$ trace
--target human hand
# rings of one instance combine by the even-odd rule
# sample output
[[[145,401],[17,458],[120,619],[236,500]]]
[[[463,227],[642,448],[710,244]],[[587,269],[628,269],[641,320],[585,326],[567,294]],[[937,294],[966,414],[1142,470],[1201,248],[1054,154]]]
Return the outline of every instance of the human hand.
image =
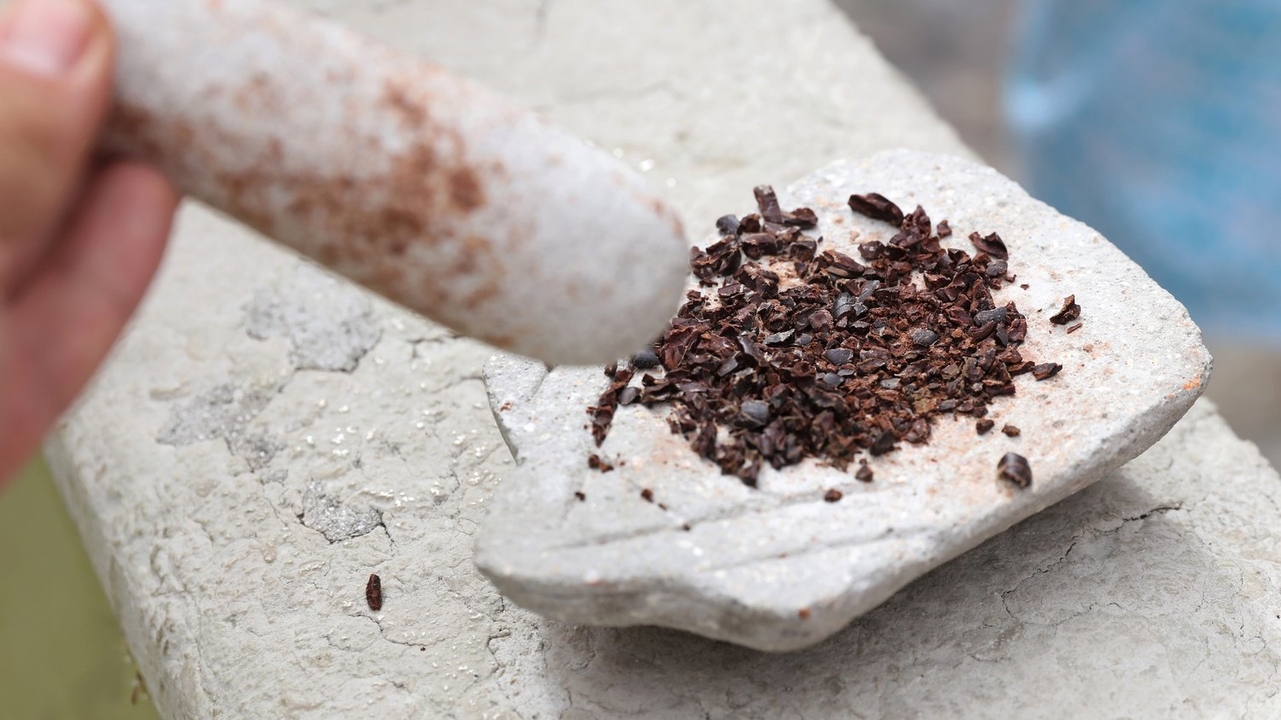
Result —
[[[95,140],[109,103],[114,41],[107,19],[91,0],[19,0],[0,11],[0,483],[13,474],[93,374],[137,306],[159,262],[177,201],[176,193],[156,170],[134,163],[93,158]]]

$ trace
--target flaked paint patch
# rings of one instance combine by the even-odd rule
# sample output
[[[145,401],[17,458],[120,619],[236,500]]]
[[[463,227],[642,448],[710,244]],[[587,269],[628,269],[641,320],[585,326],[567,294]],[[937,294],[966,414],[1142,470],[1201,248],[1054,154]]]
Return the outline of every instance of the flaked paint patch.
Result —
[[[275,285],[259,289],[245,311],[244,326],[249,335],[257,339],[283,337],[290,342],[289,361],[297,369],[350,372],[356,368],[360,360],[381,338],[381,329],[374,317],[371,302],[361,291],[307,263],[299,263],[287,277]]]
[[[382,524],[382,512],[372,507],[356,509],[342,503],[336,498],[324,493],[321,482],[311,480],[303,497],[303,511],[300,517],[303,525],[319,532],[331,543],[366,535]]]
[[[183,446],[209,440],[226,439],[234,444],[244,426],[264,409],[276,395],[277,388],[240,388],[228,382],[216,386],[172,408],[165,424],[157,436],[157,442],[168,445]]]
[[[231,452],[245,460],[251,470],[256,471],[267,466],[283,446],[264,433],[247,433],[239,428],[232,428],[225,438]]]

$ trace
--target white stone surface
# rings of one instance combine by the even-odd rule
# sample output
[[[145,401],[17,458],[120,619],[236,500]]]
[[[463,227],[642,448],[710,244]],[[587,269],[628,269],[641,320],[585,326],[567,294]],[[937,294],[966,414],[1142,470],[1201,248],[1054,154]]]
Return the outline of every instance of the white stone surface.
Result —
[[[800,655],[767,655],[667,630],[574,628],[546,622],[503,601],[471,565],[472,539],[495,486],[510,468],[477,374],[489,352],[371,300],[378,340],[350,372],[299,369],[288,336],[250,337],[245,324],[260,292],[274,294],[306,273],[295,260],[197,208],[186,208],[159,286],[94,388],[51,438],[48,451],[64,494],[160,712],[168,720],[224,718],[550,718],[1103,717],[1156,718],[1277,714],[1277,528],[1281,526],[1276,475],[1202,403],[1162,443],[1112,476],[922,579],[836,637]],[[860,156],[894,145],[957,154],[964,149],[834,10],[821,0],[791,0],[785,13],[769,0],[621,3],[572,0],[469,2],[313,2],[382,38],[419,50],[550,112],[554,119],[637,162],[654,161],[649,173],[689,218],[736,205],[752,182],[784,183],[838,156]],[[319,494],[358,514],[377,509],[382,525],[334,544],[297,518],[315,481]],[[185,444],[159,441],[172,419],[204,406],[220,436]],[[383,576],[383,612],[368,612],[362,590],[371,570]],[[263,392],[271,400],[223,414],[219,398],[241,404]]]
[[[494,505],[478,540],[476,563],[506,597],[555,620],[596,625],[663,625],[766,650],[793,650],[820,642],[921,574],[1100,478],[1154,444],[1191,407],[1209,379],[1210,357],[1184,308],[1098,233],[1057,213],[993,170],[950,157],[891,150],[863,160],[834,162],[779,192],[781,206],[814,208],[823,247],[858,258],[858,243],[889,240],[899,229],[852,214],[845,202],[851,193],[880,192],[909,210],[920,204],[936,223],[947,218],[954,232],[942,245],[974,252],[969,233],[999,233],[1010,249],[1010,271],[1018,280],[994,294],[998,307],[1013,301],[1029,320],[1024,358],[1062,363],[1062,373],[1039,383],[1029,373],[1014,379],[1018,394],[993,401],[988,419],[1021,428],[1021,436],[976,435],[973,418],[939,420],[928,443],[869,460],[876,479],[871,484],[813,460],[779,471],[766,467],[753,490],[702,458],[668,428],[669,408],[620,407],[606,441],[597,449],[585,413],[610,383],[600,368],[558,368],[548,373],[542,364],[502,357],[486,366],[485,376],[497,422],[521,465]],[[1035,480],[1023,491],[996,477],[997,461],[1009,451],[1028,457]],[[1071,294],[1083,308],[1081,328],[1073,334],[1049,321]],[[616,467],[608,474],[589,469],[586,458],[596,452]],[[845,493],[839,504],[823,501],[829,487]],[[780,260],[775,268],[785,277],[790,261]]]

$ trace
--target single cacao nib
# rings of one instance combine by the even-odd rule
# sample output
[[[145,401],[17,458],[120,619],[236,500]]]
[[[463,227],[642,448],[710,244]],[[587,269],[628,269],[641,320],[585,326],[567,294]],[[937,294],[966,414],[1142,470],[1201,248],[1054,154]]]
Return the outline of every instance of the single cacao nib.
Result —
[[[783,213],[783,224],[804,229],[816,226],[818,221],[817,214],[812,209],[803,207],[791,211]]]
[[[854,212],[876,220],[887,222],[897,227],[902,224],[904,217],[902,210],[897,205],[878,193],[869,193],[865,195],[851,195],[847,203]]]
[[[981,326],[990,323],[1000,323],[1005,322],[1007,315],[1007,309],[1004,307],[1000,307],[976,313],[973,317],[975,324]]]
[[[853,356],[853,351],[846,348],[836,348],[825,351],[824,356],[828,361],[835,365],[842,365],[849,362]]]
[[[759,210],[762,218],[768,223],[783,224],[783,215],[775,193],[772,187],[767,185],[763,185],[755,187],[754,192]]]
[[[652,349],[646,348],[632,357],[631,362],[632,366],[639,369],[647,369],[659,366],[659,359],[656,353]]]
[[[895,439],[893,434],[890,430],[885,430],[879,434],[869,449],[870,453],[875,456],[883,455],[893,450]]]
[[[1064,301],[1061,310],[1050,318],[1051,323],[1059,325],[1065,325],[1079,318],[1081,313],[1081,309],[1080,305],[1076,303],[1074,295],[1069,295]]]
[[[929,346],[938,341],[939,335],[931,330],[927,329],[915,329],[909,334],[914,344],[921,346]]]
[[[1044,363],[1032,367],[1031,371],[1036,380],[1041,381],[1049,379],[1059,373],[1062,369],[1062,365],[1055,363]]]
[[[880,258],[884,255],[885,248],[884,244],[878,241],[867,241],[859,245],[859,250],[860,254],[865,260],[874,261]]]
[[[716,224],[717,229],[724,235],[736,235],[740,226],[740,222],[736,216],[731,214],[723,216],[717,219]]]
[[[1008,260],[1008,250],[1002,239],[996,233],[992,233],[986,236],[982,236],[976,232],[970,234],[969,238],[974,246],[980,251],[1000,260]]]
[[[742,414],[750,424],[758,427],[763,426],[769,421],[770,415],[769,405],[761,401],[751,400],[743,403],[741,410]]]
[[[998,475],[1000,479],[1010,482],[1020,488],[1028,488],[1032,482],[1032,471],[1026,458],[1015,453],[1007,453],[998,463]]]

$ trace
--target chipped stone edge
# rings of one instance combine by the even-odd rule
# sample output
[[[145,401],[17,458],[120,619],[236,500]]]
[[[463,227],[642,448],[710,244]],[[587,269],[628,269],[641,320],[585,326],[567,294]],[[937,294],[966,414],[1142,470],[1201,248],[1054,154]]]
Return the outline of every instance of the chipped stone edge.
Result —
[[[821,609],[815,607],[809,621],[798,626],[792,613],[775,612],[772,608],[748,606],[691,576],[654,578],[637,577],[625,584],[614,583],[593,587],[585,585],[566,591],[562,580],[545,581],[542,576],[525,572],[521,563],[512,561],[510,545],[493,546],[485,542],[489,534],[481,534],[476,545],[476,565],[506,598],[545,617],[563,622],[608,626],[656,625],[683,630],[765,651],[787,652],[806,648],[843,629],[852,620],[879,605],[917,577],[961,555],[1011,527],[1109,475],[1150,448],[1184,416],[1200,396],[1213,364],[1207,353],[1203,362],[1200,387],[1179,390],[1170,400],[1139,412],[1126,430],[1109,439],[1112,445],[1129,448],[1114,455],[1114,462],[1083,468],[1078,482],[1043,498],[1043,502],[1021,517],[995,518],[976,526],[970,541],[956,545],[954,552],[895,567],[895,572],[874,580],[867,589],[838,594]],[[491,400],[511,401],[501,377],[513,372],[524,380],[546,376],[542,365],[507,356],[497,356],[486,364],[485,377]],[[512,484],[537,482],[521,467],[510,478]],[[507,441],[509,430],[499,418],[499,427]],[[530,540],[520,550],[538,552]],[[1150,429],[1144,434],[1137,430],[1142,424]]]

